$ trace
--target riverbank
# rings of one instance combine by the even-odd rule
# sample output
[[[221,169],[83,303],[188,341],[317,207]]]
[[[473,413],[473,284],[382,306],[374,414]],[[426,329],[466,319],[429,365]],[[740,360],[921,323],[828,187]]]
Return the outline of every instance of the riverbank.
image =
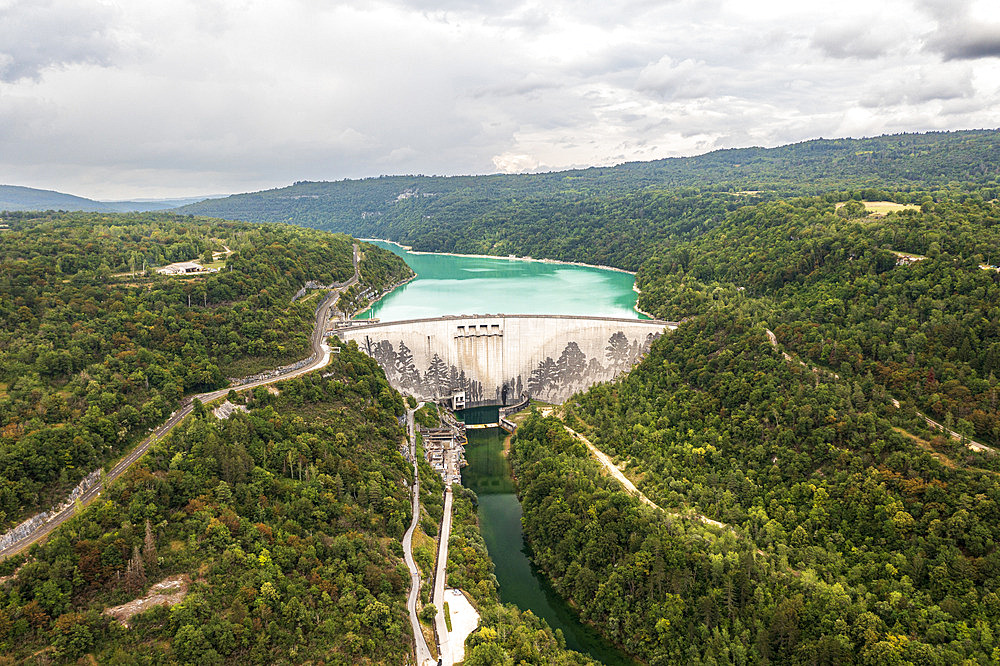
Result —
[[[562,631],[568,648],[588,655],[602,664],[631,666],[635,663],[619,648],[605,639],[593,626],[585,623],[580,617],[579,612],[557,593],[547,578],[531,561],[521,526],[522,513],[503,442],[509,439],[506,432],[493,428],[482,430],[469,430],[466,451],[469,465],[462,470],[463,485],[475,492],[478,499],[477,514],[481,533],[494,568],[500,601],[513,604],[523,611],[529,611],[546,621],[552,629]],[[470,421],[494,421],[497,417],[494,407],[467,410],[462,414]]]
[[[645,311],[639,307],[639,297],[641,296],[642,292],[634,282],[632,288],[632,289],[637,295],[636,304],[633,306],[635,311],[639,313],[652,319],[657,319],[654,315]]]
[[[492,259],[532,262],[547,264],[572,266],[613,271],[635,276],[637,272],[606,265],[597,265],[584,263],[542,258],[534,258],[529,256],[468,254],[444,252],[414,251],[412,247],[387,239],[367,238],[357,239],[364,242],[382,242],[394,245],[412,254],[419,255],[434,255],[467,258]]]
[[[390,286],[376,298],[370,302],[366,307],[350,316],[350,319],[356,319],[373,308],[377,303],[387,296],[391,294],[398,288],[414,280],[418,277],[418,273],[414,272],[411,276]]]

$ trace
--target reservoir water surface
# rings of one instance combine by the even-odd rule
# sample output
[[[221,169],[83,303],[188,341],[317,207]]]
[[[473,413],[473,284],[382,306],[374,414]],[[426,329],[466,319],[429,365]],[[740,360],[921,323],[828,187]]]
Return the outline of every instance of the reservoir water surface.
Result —
[[[563,314],[637,318],[647,318],[634,310],[637,295],[633,290],[634,276],[629,273],[593,267],[535,261],[411,252],[394,243],[382,241],[368,241],[400,255],[417,274],[417,278],[390,293],[359,317],[374,317],[386,321],[464,314]]]
[[[635,311],[634,277],[629,273],[592,267],[533,261],[410,252],[392,242],[373,242],[401,256],[418,275],[415,279],[389,294],[358,318],[373,317],[388,321],[460,314],[559,314],[646,318]],[[634,664],[626,655],[588,626],[581,623],[575,610],[563,601],[531,562],[521,528],[521,508],[516,495],[503,444],[506,433],[498,429],[468,430],[467,465],[462,472],[463,484],[476,492],[481,531],[494,564],[501,600],[532,612],[563,633],[568,647],[609,665]],[[462,416],[469,423],[491,423],[497,421],[497,408],[484,407],[466,411]]]

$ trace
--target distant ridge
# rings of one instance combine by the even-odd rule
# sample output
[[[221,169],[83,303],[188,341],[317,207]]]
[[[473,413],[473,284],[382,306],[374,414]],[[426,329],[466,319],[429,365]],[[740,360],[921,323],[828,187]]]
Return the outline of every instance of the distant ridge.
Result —
[[[880,188],[908,191],[946,186],[953,182],[977,183],[994,182],[1000,177],[1000,130],[987,129],[886,135],[859,139],[817,139],[771,148],[754,147],[718,150],[696,156],[543,173],[448,176],[403,175],[330,182],[298,182],[286,187],[207,200],[180,208],[179,212],[255,222],[285,222],[354,234],[401,238],[400,226],[414,228],[429,220],[478,217],[491,214],[503,206],[522,205],[528,201],[581,201],[591,197],[627,196],[643,190],[692,190],[736,193],[761,190],[773,195],[809,195],[832,190]]]
[[[157,200],[129,201],[99,201],[60,192],[13,185],[0,185],[0,211],[33,211],[56,210],[94,212],[141,212],[171,209],[175,207],[200,201],[202,197],[181,198]]]

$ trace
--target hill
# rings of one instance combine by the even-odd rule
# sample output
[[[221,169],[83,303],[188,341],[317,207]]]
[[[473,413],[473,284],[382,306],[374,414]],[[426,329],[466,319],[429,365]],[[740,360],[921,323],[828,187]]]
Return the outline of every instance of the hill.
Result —
[[[684,323],[655,343],[649,355],[627,375],[579,394],[558,410],[564,420],[528,418],[511,445],[511,460],[522,501],[525,536],[535,563],[587,621],[646,663],[850,664],[987,663],[998,656],[993,628],[1000,626],[1000,461],[999,457],[1000,279],[992,258],[1000,244],[1000,204],[973,194],[961,193],[893,212],[831,195],[764,202],[734,210],[697,238],[671,241],[653,252],[636,276],[644,311]],[[655,506],[646,506],[600,470],[584,446],[565,432],[564,422],[602,450]]]
[[[0,211],[34,211],[57,210],[89,212],[143,212],[165,210],[198,201],[198,198],[187,198],[134,201],[99,201],[60,192],[13,185],[0,185]]]
[[[7,528],[41,506],[48,506],[84,475],[145,436],[148,427],[160,423],[185,394],[227,385],[227,377],[242,377],[304,358],[308,354],[310,326],[318,301],[314,296],[292,300],[306,281],[341,282],[354,275],[351,238],[284,225],[254,225],[217,220],[197,220],[160,213],[117,215],[85,213],[12,213],[0,241],[0,324],[0,526]],[[364,284],[377,290],[411,274],[394,254],[366,245],[360,269]],[[213,255],[221,271],[205,275],[176,277],[143,273],[141,268]]]
[[[333,182],[300,182],[288,187],[203,201],[180,208],[180,212],[257,222],[280,221],[365,236],[388,235],[399,241],[405,235],[423,250],[434,240],[422,237],[422,229],[446,230],[475,224],[495,213],[532,205],[566,205],[598,198],[620,197],[648,190],[687,190],[761,194],[815,193],[836,188],[890,188],[906,191],[947,186],[950,182],[993,182],[1000,174],[1000,130],[885,135],[866,139],[820,139],[768,149],[756,147],[715,151],[698,156],[538,174],[441,177],[431,176],[394,176]]]

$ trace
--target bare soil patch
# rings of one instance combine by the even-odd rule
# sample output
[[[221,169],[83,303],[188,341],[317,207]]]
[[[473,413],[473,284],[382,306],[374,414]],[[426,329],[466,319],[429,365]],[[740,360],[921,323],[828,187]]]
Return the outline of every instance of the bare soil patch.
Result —
[[[129,620],[135,615],[160,605],[172,606],[181,602],[187,593],[190,583],[190,577],[184,573],[163,580],[153,585],[145,596],[122,605],[103,610],[103,614],[108,615],[119,621],[124,627],[130,627]]]

